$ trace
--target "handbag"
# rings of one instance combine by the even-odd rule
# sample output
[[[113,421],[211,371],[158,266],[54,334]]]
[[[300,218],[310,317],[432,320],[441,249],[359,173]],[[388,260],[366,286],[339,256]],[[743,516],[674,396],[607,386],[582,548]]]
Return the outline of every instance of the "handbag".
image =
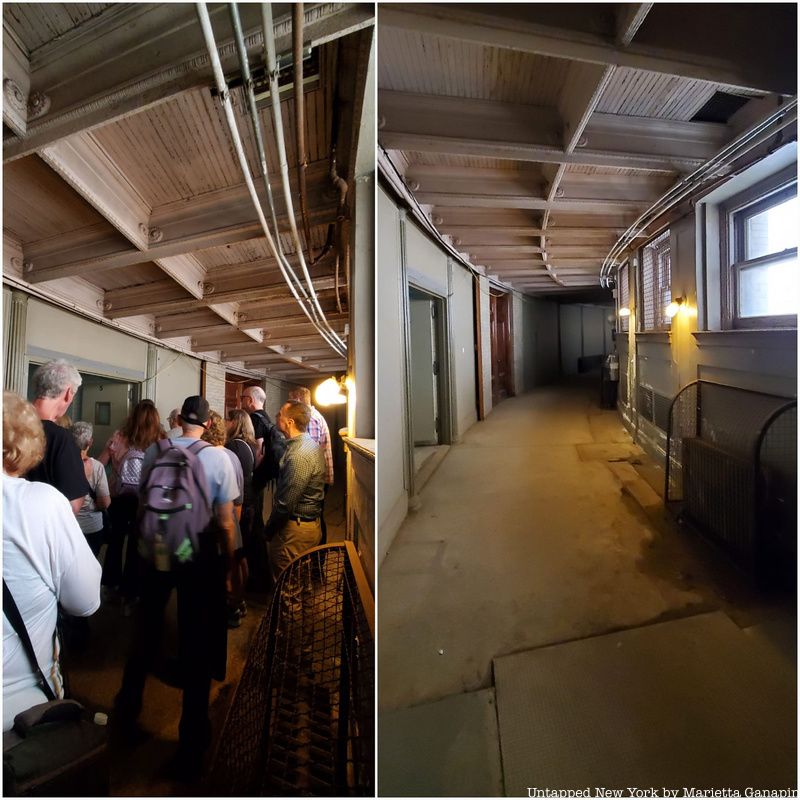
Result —
[[[3,796],[107,796],[109,792],[109,770],[106,727],[93,723],[84,707],[74,700],[57,698],[42,672],[22,617],[7,584],[3,579],[3,611],[20,639],[38,684],[48,700],[16,715],[12,730],[3,734]]]

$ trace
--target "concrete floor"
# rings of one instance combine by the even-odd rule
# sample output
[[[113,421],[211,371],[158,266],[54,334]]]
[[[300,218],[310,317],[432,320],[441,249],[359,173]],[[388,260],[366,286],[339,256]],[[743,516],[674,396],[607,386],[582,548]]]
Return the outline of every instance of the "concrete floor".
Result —
[[[177,748],[181,693],[156,676],[150,676],[147,682],[140,724],[149,737],[137,746],[124,745],[111,739],[111,796],[181,796],[204,794],[202,781],[191,787],[170,781],[165,774],[165,767]],[[135,618],[124,616],[120,606],[104,605],[90,620],[91,636],[87,647],[79,653],[65,653],[65,666],[68,671],[72,696],[92,711],[111,713],[114,697],[119,689],[124,665],[128,656]],[[247,592],[249,611],[239,628],[228,630],[228,660],[226,681],[212,683],[210,710],[214,738],[220,733],[246,662],[251,639],[268,608],[269,598],[268,586],[262,591]],[[344,541],[346,532],[344,485],[342,480],[327,494],[325,511],[329,542]],[[174,592],[168,611],[163,650],[166,656],[176,656],[176,609]]]
[[[677,529],[665,517],[662,507],[642,509],[635,492],[652,497],[655,471],[625,431],[616,412],[597,408],[594,381],[577,380],[502,402],[483,422],[475,425],[450,451],[421,493],[421,508],[408,516],[379,572],[379,702],[381,741],[391,741],[397,775],[405,758],[401,735],[391,729],[392,712],[493,687],[492,663],[496,657],[722,608],[743,627],[778,617],[784,651],[793,654],[793,614],[777,601],[759,599],[713,550]],[[634,471],[630,462],[642,462],[644,481],[624,483],[623,467]],[[379,784],[382,794],[403,794],[397,784]],[[381,752],[382,766],[393,755]],[[413,770],[427,769],[418,760]]]

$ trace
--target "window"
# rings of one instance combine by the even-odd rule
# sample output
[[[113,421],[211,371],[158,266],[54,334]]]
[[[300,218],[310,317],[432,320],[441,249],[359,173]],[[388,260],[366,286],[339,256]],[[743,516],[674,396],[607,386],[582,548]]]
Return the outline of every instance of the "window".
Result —
[[[629,265],[626,263],[619,267],[617,284],[618,290],[618,312],[619,329],[622,332],[627,332],[629,328],[630,293],[629,288]],[[624,315],[619,312],[623,308],[628,309],[628,313]]]
[[[723,288],[723,305],[726,327],[796,327],[798,299],[798,214],[797,187],[794,183],[775,188],[765,195],[765,184],[735,198],[724,207],[726,216],[723,228],[723,256],[728,269],[724,271]]]
[[[671,300],[670,231],[666,230],[642,248],[641,286],[641,331],[669,330],[670,326],[670,318],[664,313]]]

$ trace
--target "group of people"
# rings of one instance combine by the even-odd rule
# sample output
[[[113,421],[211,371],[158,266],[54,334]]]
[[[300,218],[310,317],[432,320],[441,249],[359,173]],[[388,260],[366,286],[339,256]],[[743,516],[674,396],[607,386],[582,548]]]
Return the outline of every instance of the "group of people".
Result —
[[[3,419],[3,581],[18,605],[43,673],[57,696],[62,690],[56,629],[58,603],[65,614],[82,619],[93,614],[104,600],[122,602],[125,615],[137,612],[134,638],[111,721],[121,735],[136,737],[146,675],[154,668],[167,603],[173,589],[177,590],[180,683],[183,691],[179,749],[174,762],[176,777],[191,778],[199,774],[210,738],[208,707],[211,679],[224,679],[227,656],[227,627],[237,627],[246,610],[245,587],[266,590],[267,570],[251,572],[251,563],[266,562],[273,580],[296,556],[325,541],[324,498],[334,479],[330,433],[324,418],[313,406],[308,388],[292,390],[273,422],[264,409],[267,394],[257,385],[243,390],[241,406],[222,417],[201,395],[190,396],[169,415],[167,431],[152,400],[141,400],[95,459],[88,455],[93,445],[93,425],[79,420],[67,430],[56,422],[64,417],[82,381],[76,368],[62,359],[41,366],[33,376],[33,404],[12,393],[4,392]],[[45,700],[35,673],[8,619],[4,619],[3,731],[11,729],[16,714]],[[179,546],[174,536],[180,525],[189,526]],[[99,559],[103,545],[107,545],[101,569]]]

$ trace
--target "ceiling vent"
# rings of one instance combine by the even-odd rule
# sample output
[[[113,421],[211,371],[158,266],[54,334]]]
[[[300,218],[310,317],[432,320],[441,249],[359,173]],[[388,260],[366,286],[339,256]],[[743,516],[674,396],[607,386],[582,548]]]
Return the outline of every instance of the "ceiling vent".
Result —
[[[749,101],[750,98],[732,94],[718,90],[692,118],[691,121],[698,122],[723,123],[727,123],[731,116]]]

